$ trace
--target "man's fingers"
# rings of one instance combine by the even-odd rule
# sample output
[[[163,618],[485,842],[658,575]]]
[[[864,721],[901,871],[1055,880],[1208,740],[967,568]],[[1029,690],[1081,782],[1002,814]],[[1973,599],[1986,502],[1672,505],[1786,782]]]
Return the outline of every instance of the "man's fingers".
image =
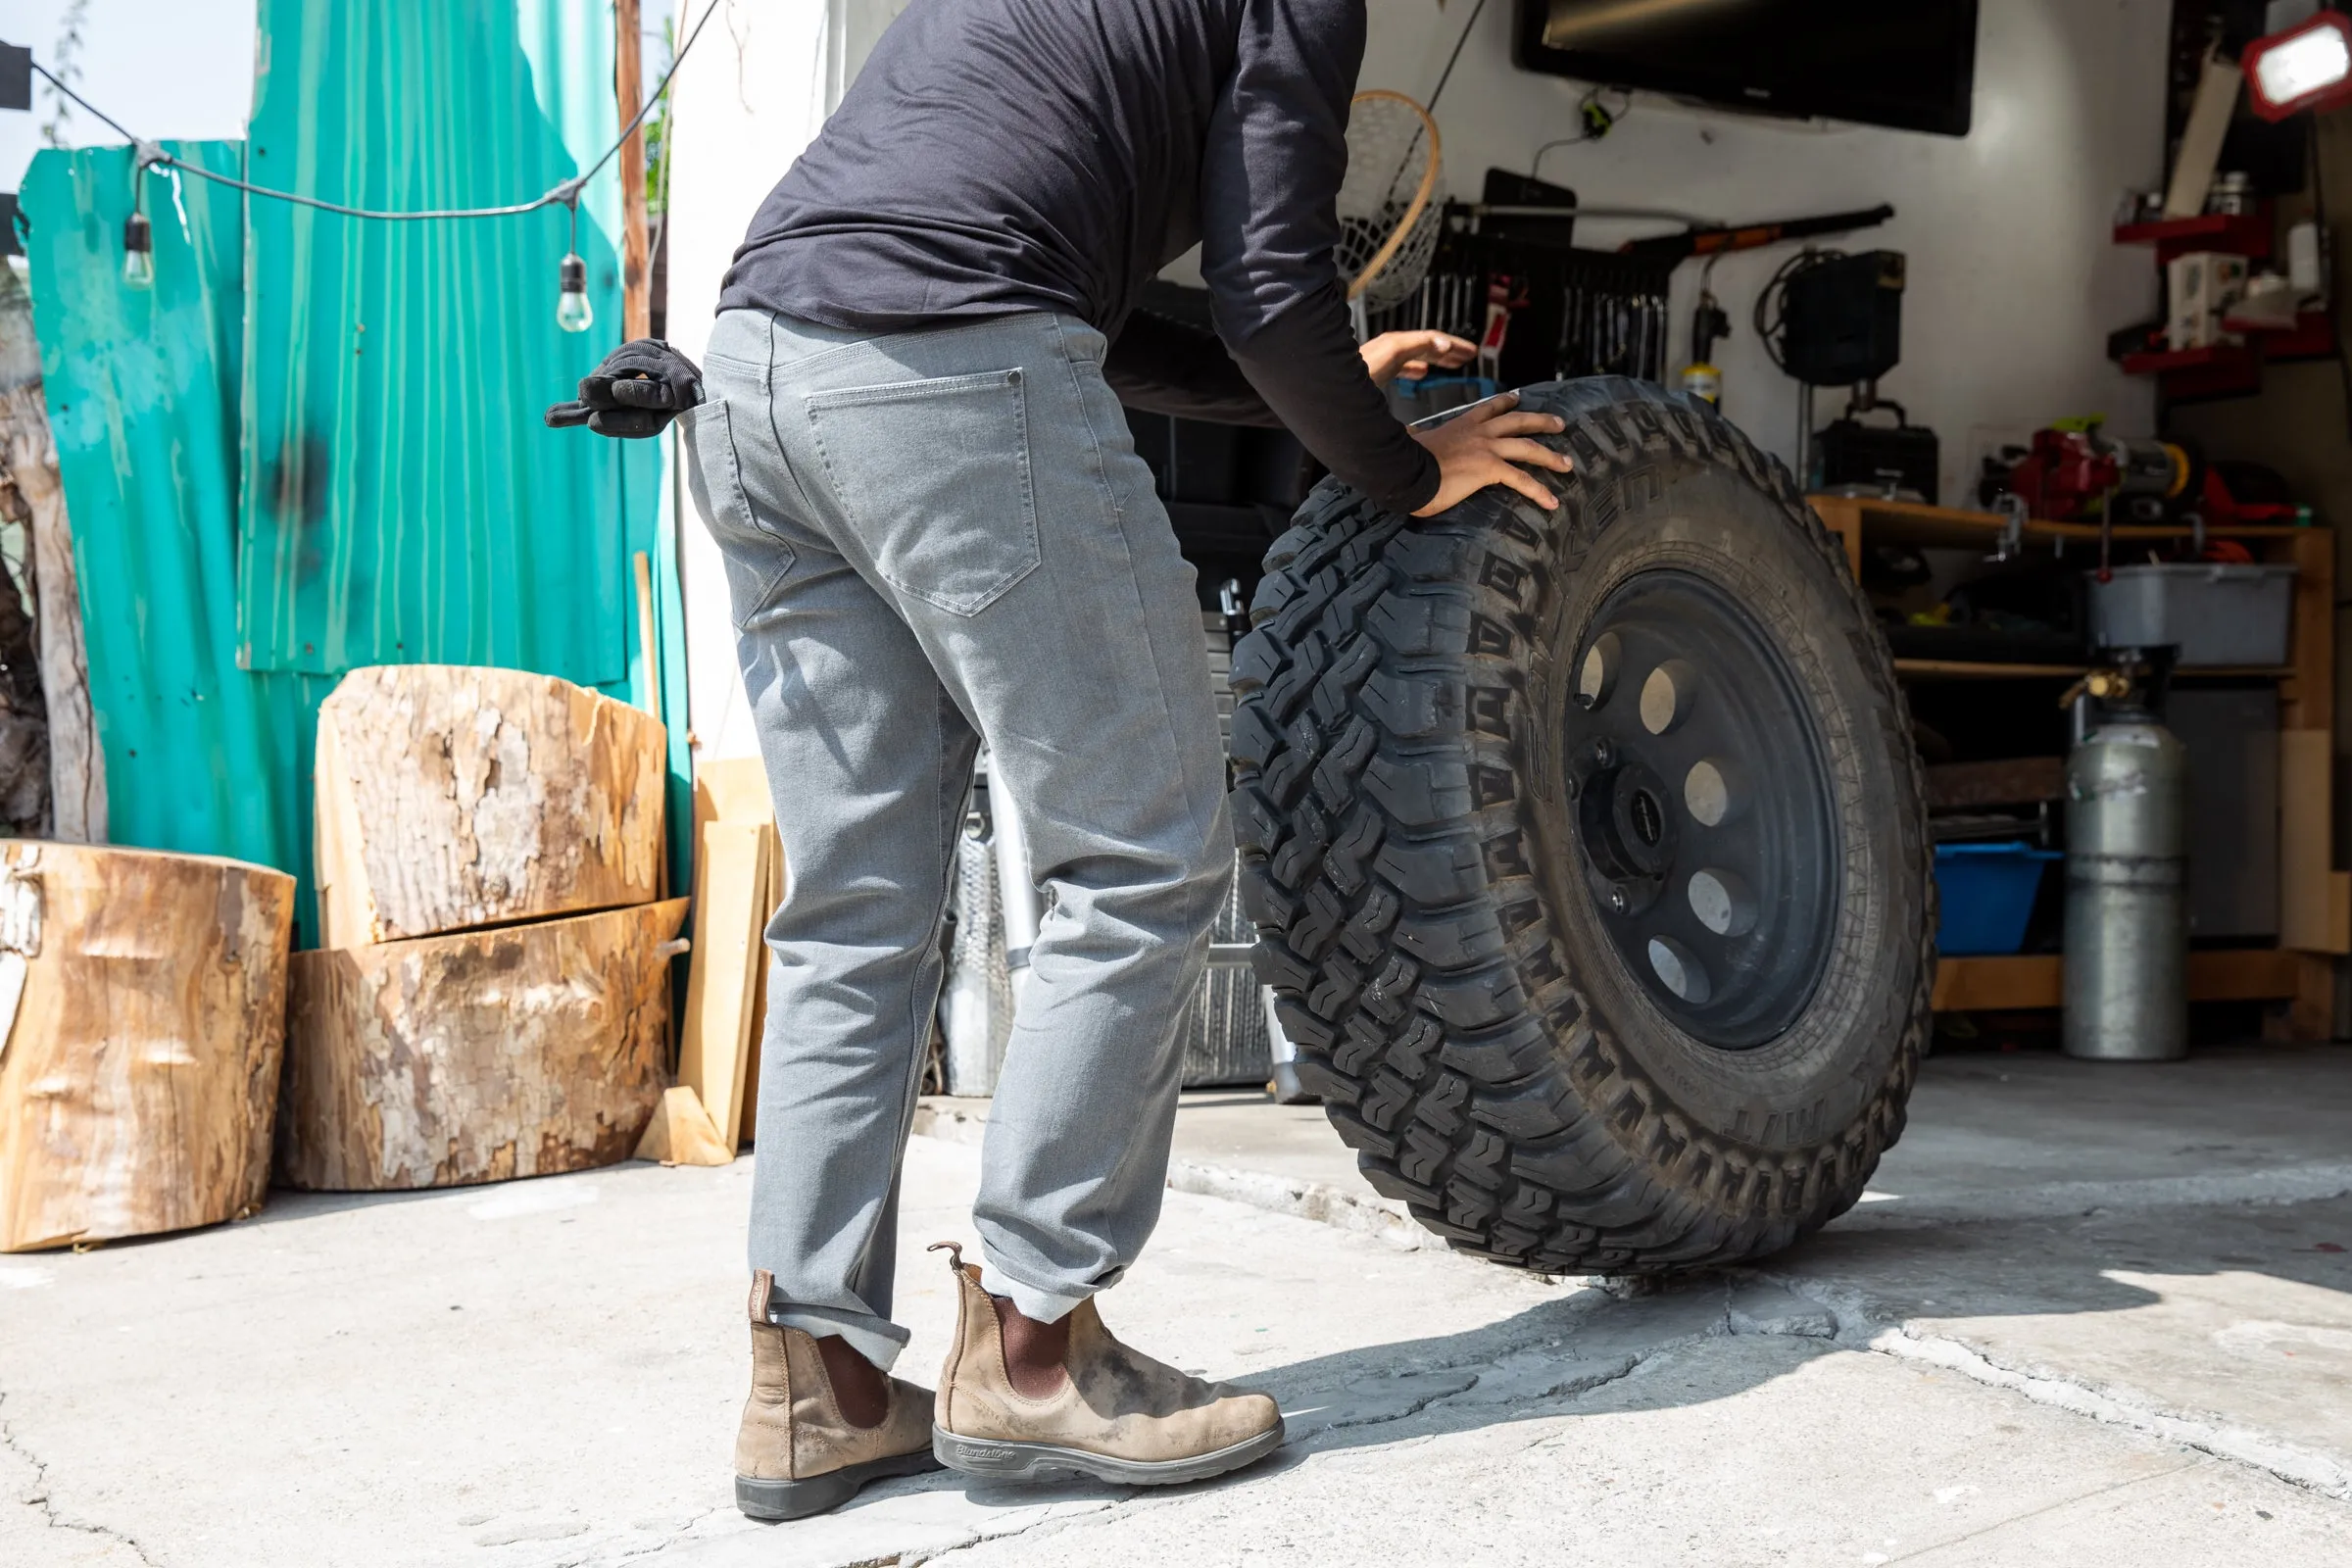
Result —
[[[1555,510],[1558,504],[1556,496],[1537,478],[1523,469],[1505,463],[1496,465],[1498,471],[1494,482],[1505,484],[1544,510]]]
[[[1540,442],[1523,438],[1505,438],[1493,441],[1491,450],[1506,461],[1563,472],[1572,470],[1571,459]]]
[[[1512,412],[1488,419],[1480,434],[1490,437],[1540,436],[1556,434],[1564,430],[1564,420],[1553,416],[1530,412]]]
[[[666,412],[631,409],[611,409],[596,411],[587,421],[590,429],[600,435],[623,438],[646,438],[660,434],[668,424],[671,416]]]
[[[610,395],[614,406],[619,407],[655,410],[675,410],[675,400],[672,389],[666,382],[641,378],[616,378],[610,384]]]
[[[547,426],[559,428],[577,426],[588,423],[592,413],[590,406],[584,402],[568,401],[551,405],[544,411],[543,419]]]

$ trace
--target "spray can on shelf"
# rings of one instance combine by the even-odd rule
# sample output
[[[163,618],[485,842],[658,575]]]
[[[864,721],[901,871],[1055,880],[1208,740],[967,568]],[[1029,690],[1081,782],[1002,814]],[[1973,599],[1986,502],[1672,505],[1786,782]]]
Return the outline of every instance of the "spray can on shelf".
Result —
[[[2184,1056],[2187,1049],[2187,773],[2185,749],[2141,700],[2131,672],[2100,669],[2068,695],[2075,705],[2098,698],[2106,712],[2091,724],[2085,707],[2077,707],[2079,737],[2065,770],[2067,835],[2063,1050],[2071,1056],[2112,1060],[2169,1060]]]

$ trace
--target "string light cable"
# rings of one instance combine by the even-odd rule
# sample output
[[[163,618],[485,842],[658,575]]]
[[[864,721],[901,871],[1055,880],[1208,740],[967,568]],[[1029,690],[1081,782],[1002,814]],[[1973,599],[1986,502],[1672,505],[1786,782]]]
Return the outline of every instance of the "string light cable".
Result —
[[[133,210],[124,227],[124,282],[133,287],[152,286],[152,226],[144,215],[140,177],[150,169],[170,170],[257,196],[365,220],[381,221],[460,220],[515,217],[560,204],[567,209],[570,221],[569,245],[561,265],[558,322],[565,331],[585,331],[594,319],[585,292],[585,263],[575,250],[581,190],[610,164],[662,100],[675,74],[723,0],[711,0],[671,60],[659,83],[611,145],[584,171],[554,185],[535,199],[499,206],[397,210],[364,208],[258,184],[189,163],[151,140],[138,136],[75,91],[35,59],[30,68],[59,93],[129,142],[133,150]]]

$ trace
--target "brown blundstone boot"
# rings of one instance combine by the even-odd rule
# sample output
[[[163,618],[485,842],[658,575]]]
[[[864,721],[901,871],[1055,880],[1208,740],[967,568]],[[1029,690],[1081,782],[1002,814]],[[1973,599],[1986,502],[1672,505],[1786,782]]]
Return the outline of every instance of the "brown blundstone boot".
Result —
[[[878,1425],[856,1427],[842,1414],[815,1339],[806,1332],[767,1321],[773,1277],[764,1269],[755,1274],[750,1305],[753,1347],[753,1387],[743,1414],[736,1446],[736,1495],[739,1509],[750,1518],[772,1521],[794,1519],[835,1507],[870,1482],[936,1469],[926,1417],[930,1392],[894,1378],[888,1380],[887,1409]]]
[[[933,1448],[939,1459],[958,1472],[1016,1481],[1071,1472],[1117,1484],[1180,1484],[1222,1474],[1267,1455],[1283,1443],[1284,1427],[1276,1401],[1263,1394],[1204,1383],[1123,1346],[1106,1331],[1091,1298],[1072,1311],[1061,1387],[1048,1397],[1027,1397],[1013,1388],[1006,1365],[1001,1320],[976,1265],[965,1265],[954,1244],[939,1244],[952,1252],[951,1266],[958,1282],[958,1329],[937,1392]]]

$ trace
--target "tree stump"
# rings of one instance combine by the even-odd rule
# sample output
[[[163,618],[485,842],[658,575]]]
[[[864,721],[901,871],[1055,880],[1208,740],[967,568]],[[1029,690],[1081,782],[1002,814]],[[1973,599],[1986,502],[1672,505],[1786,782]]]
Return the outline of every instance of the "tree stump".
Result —
[[[220,858],[28,841],[0,843],[0,1250],[12,1251],[182,1229],[231,1219],[259,1207],[267,1186],[284,1029],[287,960],[296,882],[285,873]]]
[[[373,946],[300,953],[292,960],[284,1101],[279,1126],[277,1172],[288,1186],[322,1190],[380,1190],[453,1186],[595,1167],[628,1159],[663,1093],[670,959],[689,901],[673,900],[605,912]]]
[[[353,948],[528,919],[646,903],[659,897],[665,759],[663,726],[643,711],[556,678],[512,670],[449,665],[406,665],[359,668],[346,675],[320,709],[317,747],[316,861],[324,948]]]

